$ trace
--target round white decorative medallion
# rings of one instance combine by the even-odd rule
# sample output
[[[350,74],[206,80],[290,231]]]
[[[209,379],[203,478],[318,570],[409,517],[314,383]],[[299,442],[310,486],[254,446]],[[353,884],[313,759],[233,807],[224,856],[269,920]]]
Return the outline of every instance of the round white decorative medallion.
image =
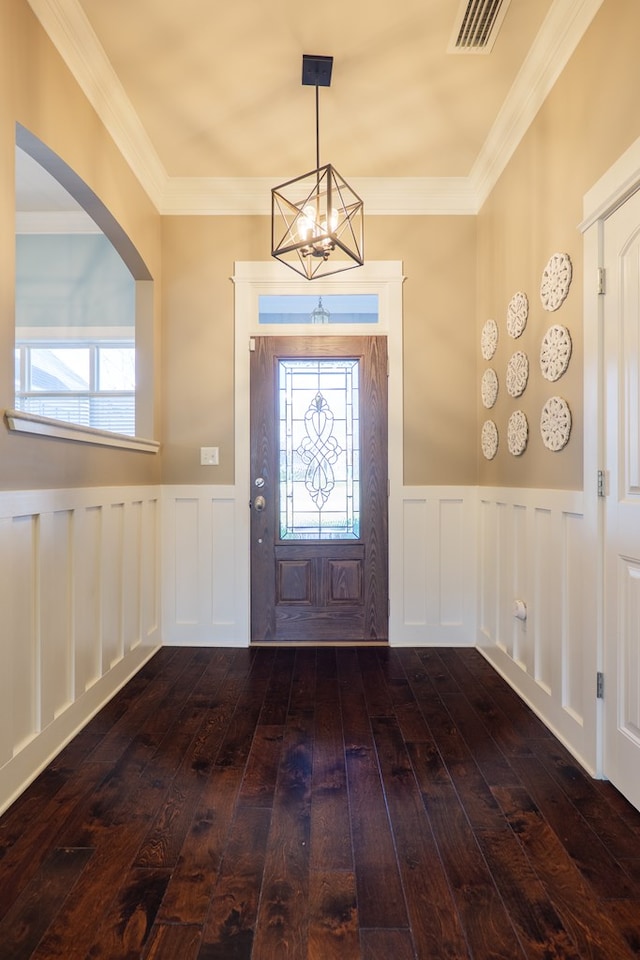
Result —
[[[548,449],[555,452],[561,450],[568,442],[571,430],[571,413],[567,401],[557,396],[549,399],[543,407],[540,420],[540,429],[543,442]]]
[[[527,322],[529,305],[527,295],[523,292],[517,292],[513,296],[508,306],[507,315],[507,331],[512,338],[516,338],[520,337],[525,328]]]
[[[522,410],[516,410],[510,417],[508,423],[508,448],[510,453],[515,456],[520,456],[526,448],[528,440],[528,422],[526,416]]]
[[[565,253],[555,253],[550,258],[543,272],[540,289],[540,295],[543,308],[551,312],[557,310],[564,301],[569,291],[572,277],[572,264],[569,255]]]
[[[481,391],[482,401],[485,408],[491,408],[495,404],[498,392],[498,378],[496,372],[492,367],[484,371],[481,383]]]
[[[527,385],[529,372],[529,365],[527,355],[521,351],[516,351],[511,357],[507,364],[506,384],[508,393],[512,397],[519,397],[524,391]]]
[[[489,318],[485,323],[482,329],[481,336],[481,352],[484,360],[491,360],[496,350],[498,338],[498,328],[495,320]]]
[[[489,460],[493,459],[496,454],[498,446],[498,433],[496,425],[493,420],[486,420],[483,425],[481,435],[482,452],[485,458]]]
[[[561,325],[553,325],[545,334],[542,341],[540,356],[540,364],[543,377],[547,380],[552,382],[558,380],[567,369],[572,351],[572,342],[568,329]]]

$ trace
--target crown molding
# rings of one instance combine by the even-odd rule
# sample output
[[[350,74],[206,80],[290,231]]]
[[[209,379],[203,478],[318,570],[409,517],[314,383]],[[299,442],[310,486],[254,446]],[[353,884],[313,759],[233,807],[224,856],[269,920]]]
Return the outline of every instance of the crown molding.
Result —
[[[349,178],[350,187],[363,199],[367,215],[379,215],[475,214],[477,207],[468,178]],[[160,213],[166,215],[271,215],[271,189],[288,178],[278,178],[169,178],[160,207]]]
[[[28,0],[31,8],[72,73],[157,210],[164,215],[270,215],[271,189],[278,181],[265,178],[193,178],[168,176],[141,122],[77,0]],[[557,79],[604,0],[555,0],[467,178],[362,178],[349,181],[365,202],[368,215],[430,215],[475,214],[480,210]]]
[[[470,173],[470,179],[479,210],[485,202],[583,36],[604,0],[555,0],[511,88]]]
[[[101,120],[136,177],[158,210],[168,177],[150,139],[82,8],[77,0],[27,0],[32,10]]]

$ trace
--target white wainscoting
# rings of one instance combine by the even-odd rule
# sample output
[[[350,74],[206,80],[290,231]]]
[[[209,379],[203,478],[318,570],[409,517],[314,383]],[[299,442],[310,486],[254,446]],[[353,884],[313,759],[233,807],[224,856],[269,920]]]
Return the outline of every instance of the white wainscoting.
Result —
[[[477,487],[416,487],[403,487],[401,500],[390,506],[390,644],[400,646],[466,646],[475,644],[476,608],[476,509]]]
[[[165,644],[227,646],[247,645],[249,641],[249,574],[248,501],[239,499],[233,486],[165,486],[163,490],[164,516],[163,635]],[[392,645],[474,645],[476,624],[475,581],[476,562],[475,507],[477,492],[476,487],[408,487],[390,508],[390,641]]]
[[[235,486],[213,485],[176,486],[163,487],[163,636],[165,645],[202,646],[246,646],[249,642],[249,582],[248,497],[240,503]]]
[[[477,644],[487,658],[590,772],[597,772],[597,720],[596,685],[597,655],[595,558],[597,546],[591,539],[585,521],[582,492],[572,491],[480,488],[478,492],[478,587],[479,595]],[[527,620],[519,620],[514,614],[514,601],[521,600],[526,604]]]
[[[0,658],[0,810],[5,809],[38,772],[161,645],[246,646],[249,636],[249,578],[248,505],[233,486],[206,485],[38,491],[0,493]],[[591,772],[597,772],[598,732],[594,682],[597,665],[596,547],[591,524],[585,522],[582,492],[461,487],[404,487],[390,502],[390,643],[397,646],[475,645]],[[514,600],[527,603],[527,620],[514,618]]]
[[[160,645],[160,527],[159,488],[128,487],[12,492],[0,492],[0,658],[0,812],[5,809],[48,762],[143,664]]]

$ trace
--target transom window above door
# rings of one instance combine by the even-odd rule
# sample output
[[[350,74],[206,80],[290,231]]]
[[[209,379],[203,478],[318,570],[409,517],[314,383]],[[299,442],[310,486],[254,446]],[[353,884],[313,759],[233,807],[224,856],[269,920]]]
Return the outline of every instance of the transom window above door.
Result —
[[[378,294],[326,294],[322,295],[298,294],[261,294],[258,299],[259,325],[301,324],[314,326],[332,324],[378,324],[379,320]]]

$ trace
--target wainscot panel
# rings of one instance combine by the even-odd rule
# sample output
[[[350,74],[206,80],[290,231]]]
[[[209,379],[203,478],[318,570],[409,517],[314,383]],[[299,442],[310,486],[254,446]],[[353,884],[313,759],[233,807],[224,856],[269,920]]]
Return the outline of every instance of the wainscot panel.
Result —
[[[404,487],[401,500],[390,512],[390,644],[400,646],[466,646],[475,644],[476,604],[476,509],[477,487]]]
[[[0,811],[4,810],[50,760],[157,650],[160,644],[159,587],[159,528],[158,489],[128,487],[8,492],[0,492],[0,608],[2,615],[0,650],[3,668],[0,674]]]
[[[598,763],[596,681],[597,659],[596,615],[596,585],[593,581],[592,555],[596,545],[589,544],[583,506],[584,493],[574,491],[480,488],[479,493],[479,561],[478,648],[589,771],[596,772]]]
[[[249,543],[239,510],[248,511],[248,499],[239,504],[235,486],[186,485],[163,487],[163,638],[166,645],[203,646],[247,646],[249,641]]]

